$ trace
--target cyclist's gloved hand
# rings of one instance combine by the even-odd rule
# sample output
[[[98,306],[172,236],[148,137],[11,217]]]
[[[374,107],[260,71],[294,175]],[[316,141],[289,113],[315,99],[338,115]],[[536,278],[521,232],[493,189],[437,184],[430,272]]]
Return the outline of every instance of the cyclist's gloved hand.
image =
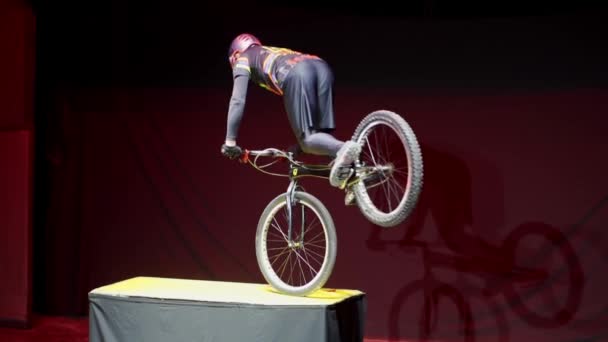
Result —
[[[221,152],[222,154],[230,159],[234,159],[240,157],[242,154],[242,149],[238,146],[229,146],[225,144],[223,144],[221,148]]]

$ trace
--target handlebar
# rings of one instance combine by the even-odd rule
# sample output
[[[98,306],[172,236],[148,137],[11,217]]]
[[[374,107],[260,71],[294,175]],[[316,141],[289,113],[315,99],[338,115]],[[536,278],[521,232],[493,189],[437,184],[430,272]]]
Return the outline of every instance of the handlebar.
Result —
[[[249,157],[252,156],[272,157],[277,158],[284,158],[291,159],[287,152],[274,148],[267,148],[263,150],[249,150],[245,149],[239,159],[241,162],[246,163],[250,161]]]
[[[281,162],[286,162],[290,164],[290,168],[296,167],[301,170],[306,170],[303,172],[298,172],[302,175],[317,176],[327,178],[329,175],[329,169],[327,165],[309,165],[294,159],[293,153],[275,148],[268,148],[261,150],[253,150],[243,149],[241,155],[238,159],[239,162],[249,164],[257,170],[270,175],[286,177],[290,177],[292,171],[286,172],[278,172],[280,173],[266,171],[267,168]],[[263,165],[258,165],[258,157],[270,157],[275,159]]]

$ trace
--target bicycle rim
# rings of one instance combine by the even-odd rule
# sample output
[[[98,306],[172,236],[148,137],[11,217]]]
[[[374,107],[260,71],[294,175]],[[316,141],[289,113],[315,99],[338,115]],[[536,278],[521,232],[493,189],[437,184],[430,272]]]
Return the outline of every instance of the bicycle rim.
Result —
[[[357,202],[363,213],[369,220],[383,227],[392,227],[402,222],[409,214],[416,204],[422,185],[422,158],[420,148],[413,132],[405,120],[393,112],[385,111],[376,111],[367,116],[356,129],[353,139],[361,144],[363,148],[359,161],[369,168],[376,170],[371,178],[363,176],[362,180],[353,186],[357,198]]]
[[[311,293],[319,289],[325,284],[331,273],[335,262],[337,244],[334,224],[327,210],[319,200],[307,193],[296,191],[295,196],[295,203],[292,209],[292,217],[293,223],[291,244],[288,240],[288,227],[286,198],[284,194],[277,196],[266,208],[260,219],[256,236],[256,254],[261,272],[268,283],[278,291],[289,294],[303,296]]]

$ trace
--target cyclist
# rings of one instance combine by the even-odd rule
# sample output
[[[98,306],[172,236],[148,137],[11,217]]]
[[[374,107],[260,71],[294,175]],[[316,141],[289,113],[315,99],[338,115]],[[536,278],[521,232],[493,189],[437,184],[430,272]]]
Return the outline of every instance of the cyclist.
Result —
[[[233,87],[228,109],[226,134],[221,153],[231,159],[239,157],[242,151],[236,142],[238,131],[245,108],[247,89],[250,81],[282,97],[290,124],[298,143],[296,146],[304,153],[334,157],[329,180],[332,186],[343,189],[346,181],[345,168],[357,159],[361,151],[361,146],[352,140],[343,141],[335,138],[332,133],[335,128],[333,105],[333,74],[327,63],[317,56],[296,51],[290,49],[263,45],[258,38],[251,34],[243,33],[232,40],[228,53],[228,58],[233,72]]]

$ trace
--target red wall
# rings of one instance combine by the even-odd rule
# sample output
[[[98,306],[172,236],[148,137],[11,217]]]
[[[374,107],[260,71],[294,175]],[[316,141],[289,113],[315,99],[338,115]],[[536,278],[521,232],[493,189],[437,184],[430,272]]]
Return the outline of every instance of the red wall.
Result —
[[[31,249],[32,239],[32,186],[33,138],[31,130],[32,125],[34,57],[34,18],[31,9],[21,1],[3,1],[0,5],[0,83],[0,190],[0,232],[2,237],[0,241],[0,272],[2,276],[0,282],[0,324],[19,326],[29,325],[31,305],[32,253]]]
[[[367,222],[355,207],[343,207],[343,193],[314,178],[302,184],[325,203],[334,217],[339,238],[337,264],[327,286],[360,289],[368,294],[367,335],[405,339],[419,336],[428,289],[441,288],[450,296],[443,297],[433,312],[439,314],[436,337],[457,337],[460,323],[481,340],[485,333],[544,340],[595,333],[602,328],[588,322],[605,318],[606,306],[601,300],[608,278],[598,271],[606,261],[607,242],[602,233],[608,212],[602,200],[608,193],[605,133],[607,129],[608,95],[605,89],[515,90],[444,89],[438,90],[388,89],[380,90],[342,88],[336,98],[337,137],[348,138],[360,119],[372,110],[386,107],[403,115],[420,137],[425,165],[425,184],[419,206],[405,223],[392,229],[382,229]],[[116,89],[109,91],[83,91],[67,94],[62,119],[65,139],[52,150],[54,187],[48,237],[49,275],[47,291],[60,307],[68,303],[85,313],[87,291],[98,286],[141,275],[229,281],[264,282],[255,262],[254,239],[258,217],[270,199],[286,189],[287,183],[221,157],[219,150],[225,131],[225,114],[230,90],[192,89]],[[253,88],[238,142],[245,148],[285,147],[293,142],[279,98]],[[533,295],[524,302],[533,312],[527,312],[510,285],[487,297],[482,289],[494,279],[512,281],[512,268],[489,277],[479,273],[485,267],[498,272],[495,259],[514,259],[519,266],[540,267],[553,276],[540,285],[542,296]],[[457,319],[457,307],[465,311],[463,323]]]
[[[9,0],[0,2],[0,46],[2,50],[0,57],[0,102],[0,129],[16,128],[17,129],[31,124],[32,116],[33,102],[34,48],[34,17],[31,9],[20,0]]]
[[[31,132],[27,130],[0,131],[0,189],[0,221],[2,236],[0,240],[0,264],[2,276],[0,283],[0,324],[24,326],[29,324],[31,305],[32,255],[31,248],[32,232],[31,227],[32,219],[31,214],[32,188],[31,184],[32,170],[32,139]]]

